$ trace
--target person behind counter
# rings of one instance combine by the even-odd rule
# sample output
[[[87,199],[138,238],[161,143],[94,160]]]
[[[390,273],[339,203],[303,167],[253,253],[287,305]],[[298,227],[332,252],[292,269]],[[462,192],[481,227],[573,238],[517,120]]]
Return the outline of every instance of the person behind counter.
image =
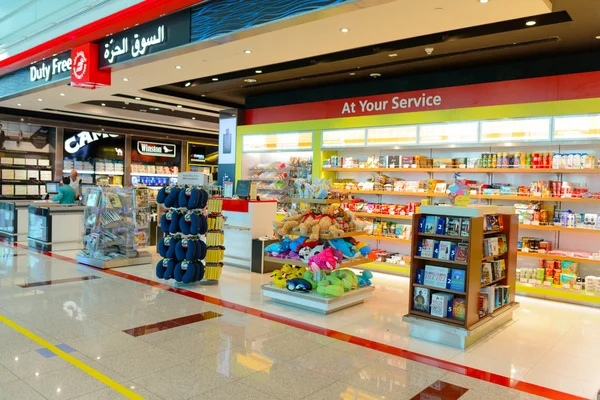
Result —
[[[58,195],[52,198],[52,201],[57,202],[61,204],[75,204],[76,200],[76,191],[70,185],[70,181],[71,183],[70,177],[64,177],[62,181],[58,190]]]

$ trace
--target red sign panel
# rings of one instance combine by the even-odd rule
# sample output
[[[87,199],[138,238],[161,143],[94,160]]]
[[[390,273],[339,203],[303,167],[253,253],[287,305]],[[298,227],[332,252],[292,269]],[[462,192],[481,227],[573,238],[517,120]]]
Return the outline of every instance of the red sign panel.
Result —
[[[467,108],[475,107],[530,103],[591,98],[600,98],[600,72],[593,72],[479,84],[370,96],[264,108],[246,110],[246,125],[340,118],[346,117],[365,116]]]
[[[90,89],[94,89],[98,87],[106,86],[110,86],[111,82],[111,74],[110,70],[104,70],[100,71],[98,68],[98,45],[93,43],[88,43],[72,50],[71,55],[72,59],[71,78],[71,86]]]

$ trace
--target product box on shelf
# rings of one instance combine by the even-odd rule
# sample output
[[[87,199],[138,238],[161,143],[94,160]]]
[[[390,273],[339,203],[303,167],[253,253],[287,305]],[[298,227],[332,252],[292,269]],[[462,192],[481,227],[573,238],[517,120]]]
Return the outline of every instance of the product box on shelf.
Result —
[[[428,265],[426,265],[425,268],[424,285],[428,286],[435,287],[442,289],[446,289],[447,287],[450,276],[450,269],[448,268]]]
[[[454,297],[454,294],[441,292],[431,294],[431,310],[430,314],[433,316],[444,318],[452,316],[452,301]]]
[[[428,313],[430,312],[430,289],[418,287],[414,289],[413,308],[414,310],[423,312]]]

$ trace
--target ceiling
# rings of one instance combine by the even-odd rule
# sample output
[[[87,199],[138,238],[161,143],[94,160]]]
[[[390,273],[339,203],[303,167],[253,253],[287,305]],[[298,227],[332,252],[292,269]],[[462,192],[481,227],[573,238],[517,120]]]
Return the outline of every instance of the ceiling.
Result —
[[[417,72],[488,63],[546,53],[600,48],[600,42],[594,39],[592,19],[599,17],[595,0],[555,0],[552,14],[549,0],[491,0],[486,4],[473,0],[359,0],[349,4],[256,28],[249,31],[124,63],[113,68],[111,86],[90,91],[63,85],[51,85],[37,91],[1,101],[0,107],[72,116],[85,116],[100,121],[130,121],[143,125],[178,129],[199,137],[213,137],[218,133],[218,111],[235,106],[243,106],[247,97],[374,79],[369,76],[373,71],[383,75],[380,79]],[[533,27],[525,27],[524,23],[533,15],[538,23]],[[432,55],[425,54],[424,47],[434,47]],[[517,46],[512,43],[535,43]],[[257,82],[244,82],[253,78]]]

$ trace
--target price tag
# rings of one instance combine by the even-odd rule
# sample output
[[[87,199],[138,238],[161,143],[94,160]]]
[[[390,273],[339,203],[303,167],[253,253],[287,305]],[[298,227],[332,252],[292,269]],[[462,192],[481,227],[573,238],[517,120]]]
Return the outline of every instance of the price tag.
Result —
[[[536,279],[535,282],[536,285],[542,285],[542,280]]]
[[[440,165],[440,169],[446,169],[446,165]]]
[[[571,289],[571,284],[569,283],[563,283],[562,286],[562,288],[567,289]]]
[[[574,290],[581,290],[582,288],[581,284],[574,284],[573,287]]]
[[[412,168],[416,169],[417,168],[417,164],[412,164],[411,167]]]
[[[410,164],[403,164],[403,168],[410,168]]]
[[[539,281],[536,279],[529,279],[528,283],[533,284],[535,284]]]
[[[529,252],[529,248],[522,248],[521,251],[522,252],[528,253]]]
[[[552,281],[546,281],[542,284],[547,287],[552,287]]]
[[[459,166],[460,169],[465,169],[467,168],[466,164],[462,164],[462,162]]]
[[[520,278],[520,282],[523,283],[528,283],[528,282],[527,278]]]

